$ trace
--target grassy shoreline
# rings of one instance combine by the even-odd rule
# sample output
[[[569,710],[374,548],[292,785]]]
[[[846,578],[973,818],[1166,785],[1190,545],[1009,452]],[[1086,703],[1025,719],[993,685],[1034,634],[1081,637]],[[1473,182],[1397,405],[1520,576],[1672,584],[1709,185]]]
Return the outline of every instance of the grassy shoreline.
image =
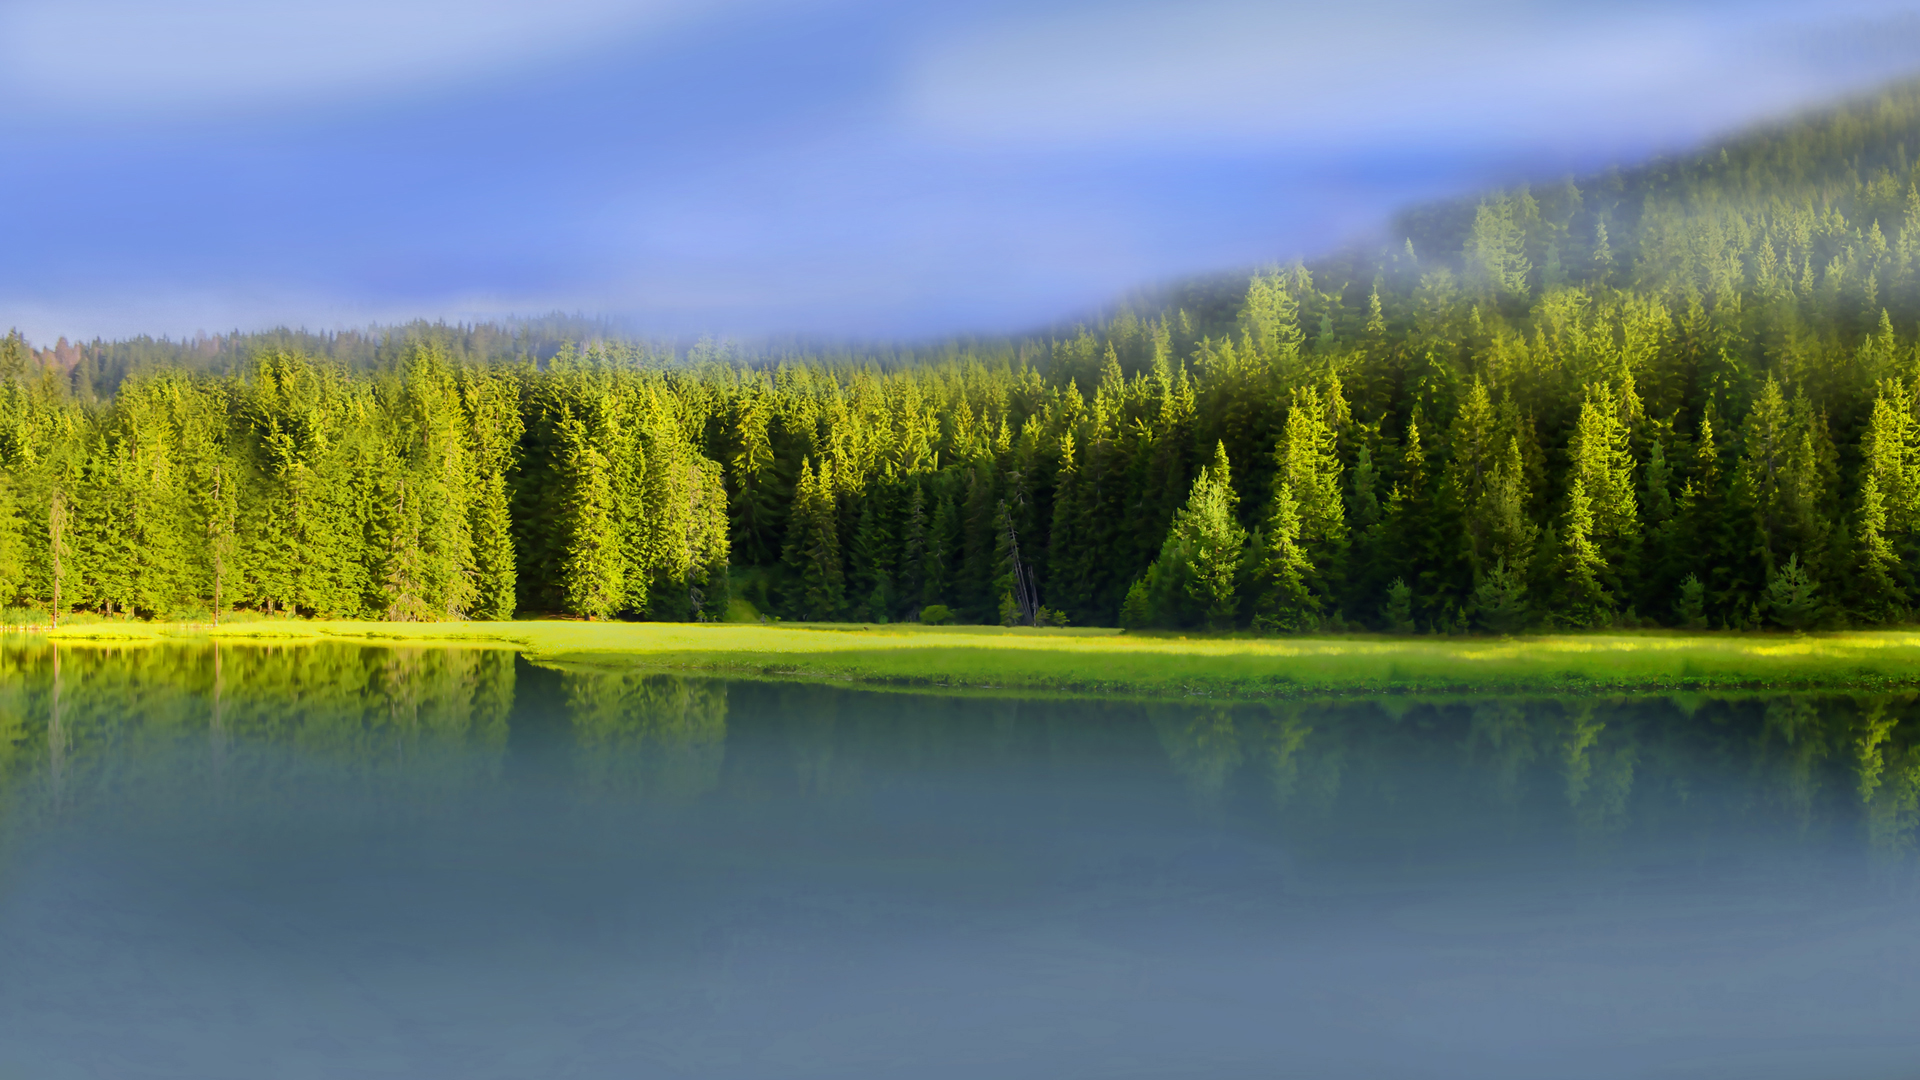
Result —
[[[538,663],[648,669],[727,676],[825,681],[891,688],[1089,695],[1255,699],[1344,694],[1551,691],[1647,691],[1759,689],[1920,689],[1920,631],[1883,631],[1807,635],[1641,632],[1502,638],[1396,638],[1388,637],[1272,638],[968,627],[607,623],[539,621],[400,624],[283,619],[205,625],[99,621],[34,633],[64,644],[121,647],[192,639],[267,645],[324,641],[512,648]]]

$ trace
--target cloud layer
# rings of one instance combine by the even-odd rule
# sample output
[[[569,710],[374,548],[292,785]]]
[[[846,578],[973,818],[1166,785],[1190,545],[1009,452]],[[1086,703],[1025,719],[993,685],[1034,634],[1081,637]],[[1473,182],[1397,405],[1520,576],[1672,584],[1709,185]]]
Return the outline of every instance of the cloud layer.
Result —
[[[1133,284],[1309,253],[1376,228],[1403,202],[1636,158],[1920,69],[1920,18],[1909,4],[1800,5],[1721,2],[1607,5],[1471,0],[1440,4],[1363,0],[1341,6],[1251,2],[884,5],[863,0],[361,2],[272,4],[201,0],[162,7],[119,0],[0,3],[0,127],[18,162],[0,180],[0,225],[13,243],[0,273],[0,315],[36,336],[183,332],[288,321],[323,327],[392,314],[469,315],[561,307],[625,317],[661,333],[792,331],[877,336],[1019,329],[1102,301]]]

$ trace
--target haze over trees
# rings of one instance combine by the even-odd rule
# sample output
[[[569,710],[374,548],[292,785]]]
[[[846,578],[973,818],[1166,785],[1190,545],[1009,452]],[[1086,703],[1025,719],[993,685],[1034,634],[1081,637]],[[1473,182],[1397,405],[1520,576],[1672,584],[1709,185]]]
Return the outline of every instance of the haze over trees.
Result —
[[[684,354],[583,333],[515,337],[421,327],[347,348],[284,334],[195,346],[119,342],[35,353],[16,335],[0,346],[0,600],[167,617],[230,607],[386,619],[503,618],[518,612],[663,619],[719,618],[734,595],[783,618],[902,620],[938,604],[964,620],[1267,630],[1512,631],[1533,627],[1807,628],[1906,621],[1920,595],[1920,171],[1920,90],[1910,87],[1679,160],[1419,210],[1404,219],[1391,248],[1263,272],[1232,288],[1192,286],[1071,333],[922,350],[759,353],[702,346]]]

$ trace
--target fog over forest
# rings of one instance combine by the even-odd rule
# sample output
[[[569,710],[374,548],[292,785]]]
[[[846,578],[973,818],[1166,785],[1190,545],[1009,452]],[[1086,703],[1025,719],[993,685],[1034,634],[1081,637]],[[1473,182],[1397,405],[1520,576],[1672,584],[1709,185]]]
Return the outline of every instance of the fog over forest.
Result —
[[[1147,293],[1089,323],[1028,336],[884,346],[637,342],[613,323],[557,316],[511,323],[31,346],[16,334],[4,344],[0,588],[9,604],[169,617],[229,608],[399,620],[566,613],[594,618],[882,620],[1416,632],[1629,626],[1808,629],[1906,620],[1920,562],[1920,172],[1920,90],[1909,85],[1671,160],[1418,208],[1397,220],[1393,245]]]

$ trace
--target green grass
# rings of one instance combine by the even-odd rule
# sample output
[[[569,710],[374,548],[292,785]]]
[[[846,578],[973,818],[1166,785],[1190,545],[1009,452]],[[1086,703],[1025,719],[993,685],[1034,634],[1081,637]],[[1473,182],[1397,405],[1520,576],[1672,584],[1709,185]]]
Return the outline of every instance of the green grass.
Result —
[[[736,676],[841,681],[877,686],[1144,696],[1290,697],[1333,693],[1610,690],[1920,688],[1920,632],[1893,631],[1809,635],[1633,633],[1565,635],[1502,639],[1351,637],[1313,639],[1120,633],[1112,630],[778,624],[645,624],[542,621],[398,624],[279,619],[204,625],[106,621],[64,626],[49,635],[62,642],[128,645],[186,638],[262,643],[324,640],[395,644],[454,644],[517,649],[539,662],[648,668]]]

